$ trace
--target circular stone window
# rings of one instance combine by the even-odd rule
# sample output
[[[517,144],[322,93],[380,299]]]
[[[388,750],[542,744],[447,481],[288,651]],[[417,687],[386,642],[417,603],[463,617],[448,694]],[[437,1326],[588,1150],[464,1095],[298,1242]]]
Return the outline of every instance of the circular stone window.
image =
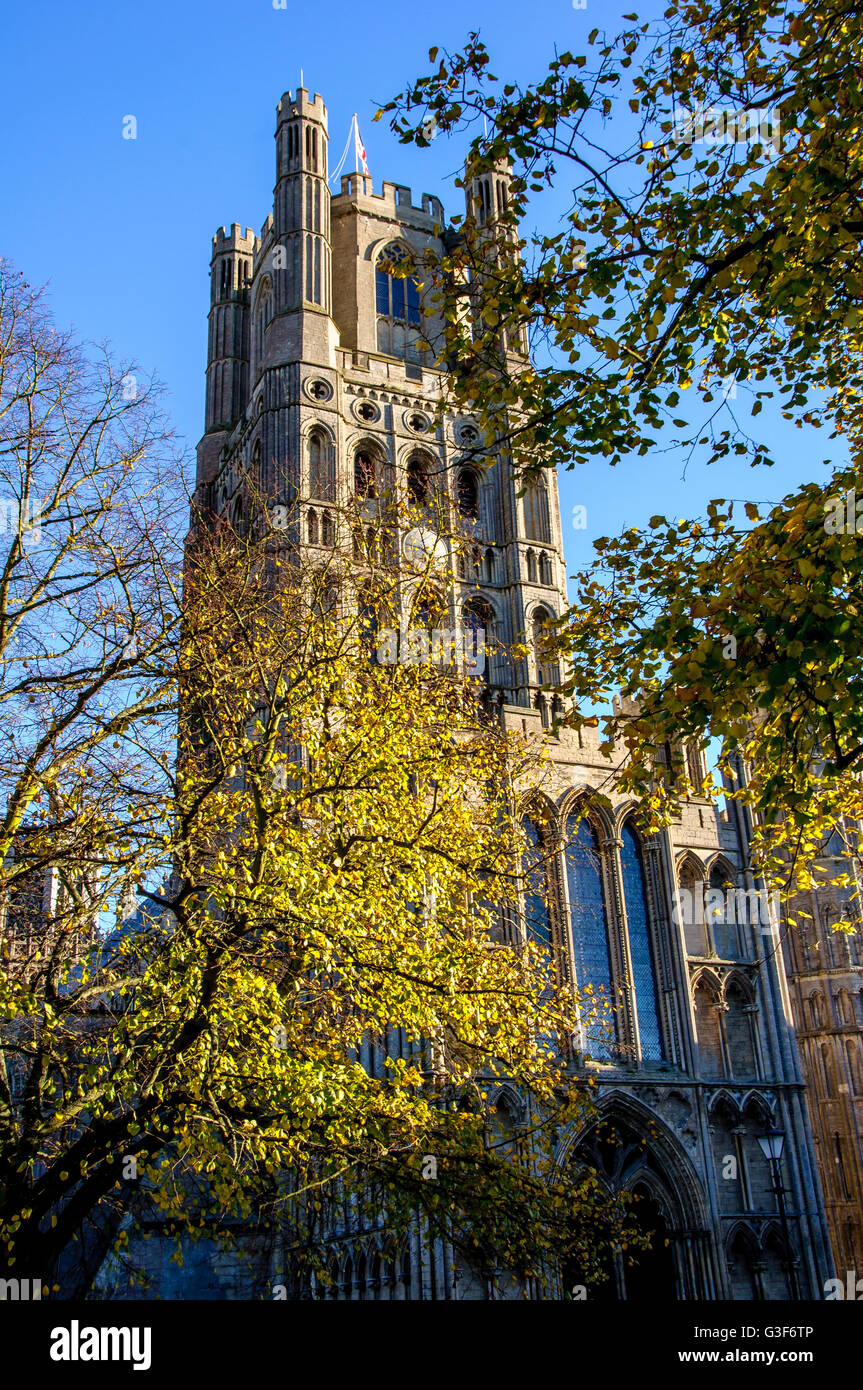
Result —
[[[420,434],[428,432],[430,428],[430,422],[428,417],[420,412],[416,411],[407,412],[406,419],[406,425],[412,432]]]
[[[314,400],[321,402],[330,400],[333,394],[332,388],[329,383],[321,379],[314,379],[306,382],[306,389],[309,396]]]
[[[361,400],[355,404],[354,409],[358,418],[367,424],[375,423],[380,417],[380,411],[378,407],[371,402],[366,400]]]
[[[479,432],[475,426],[466,422],[458,424],[456,432],[459,440],[464,446],[472,446],[479,440]]]

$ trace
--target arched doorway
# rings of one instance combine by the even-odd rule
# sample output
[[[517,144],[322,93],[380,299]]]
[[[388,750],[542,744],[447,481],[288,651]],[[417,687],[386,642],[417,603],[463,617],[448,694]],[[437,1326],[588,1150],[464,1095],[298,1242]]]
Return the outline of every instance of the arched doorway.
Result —
[[[630,1219],[648,1239],[645,1249],[614,1250],[602,1268],[587,1275],[571,1266],[562,1270],[565,1290],[583,1284],[588,1301],[666,1302],[710,1297],[711,1278],[707,1248],[707,1235],[698,1197],[692,1189],[692,1175],[686,1173],[686,1155],[666,1152],[675,1141],[652,1117],[645,1116],[644,1130],[639,1121],[614,1111],[579,1140],[571,1154],[576,1163],[592,1170],[609,1193],[631,1193]],[[674,1172],[679,1162],[682,1173]]]

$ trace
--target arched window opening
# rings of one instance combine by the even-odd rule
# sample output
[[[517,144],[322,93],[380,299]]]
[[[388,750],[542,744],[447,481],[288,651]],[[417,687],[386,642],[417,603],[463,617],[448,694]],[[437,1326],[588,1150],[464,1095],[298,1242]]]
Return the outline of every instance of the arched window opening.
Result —
[[[524,499],[525,531],[525,538],[547,544],[551,542],[548,490],[543,482],[539,482],[527,488]]]
[[[534,611],[532,622],[532,636],[538,683],[545,686],[558,684],[560,679],[559,666],[553,659],[552,650],[553,634],[550,630],[550,625],[553,621],[553,615],[543,606]]]
[[[694,1006],[696,1037],[699,1055],[700,1073],[706,1079],[719,1079],[726,1076],[725,1056],[722,1038],[721,1025],[715,997],[704,980],[700,980],[695,990],[693,1002]]]
[[[462,624],[466,662],[473,665],[473,669],[468,671],[475,679],[479,680],[487,687],[490,682],[490,657],[494,626],[494,614],[490,604],[482,598],[476,598],[464,606],[462,613]]]
[[[860,1043],[855,1039],[847,1040],[846,1047],[848,1066],[853,1094],[859,1096],[863,1095],[863,1066],[861,1062]]]
[[[457,576],[461,581],[466,581],[467,576],[465,559],[463,555],[459,555],[457,559],[457,563],[456,567],[457,571]]]
[[[691,864],[685,863],[680,872],[680,917],[683,926],[686,951],[689,956],[703,957],[708,954],[709,947],[704,917],[704,884]]]
[[[570,929],[577,988],[583,993],[590,988],[597,1005],[595,1017],[585,1019],[587,1033],[586,1050],[591,1056],[608,1059],[614,1055],[616,1040],[613,1012],[601,1006],[608,1005],[613,1011],[614,1001],[607,923],[598,844],[595,831],[587,818],[572,815],[567,819],[565,860],[570,910]]]
[[[328,547],[332,547],[334,543],[334,529],[332,513],[326,510],[321,513],[321,545]]]
[[[701,787],[704,775],[703,756],[696,742],[690,742],[687,746],[686,754],[687,772],[690,783],[696,793]]]
[[[738,910],[742,917],[746,917],[748,900],[743,892],[738,896],[731,882],[729,872],[720,864],[715,864],[711,870],[709,882],[708,911],[708,926],[717,953],[721,959],[735,960],[740,958],[740,934],[736,919]]]
[[[456,497],[458,509],[461,516],[467,519],[474,520],[478,519],[478,487],[476,475],[470,469],[463,469],[458,473]]]
[[[407,248],[397,243],[390,243],[380,253],[376,267],[377,344],[379,352],[415,363],[423,363],[427,354],[419,345],[421,337],[420,329],[421,317],[419,281],[412,275],[402,276],[392,274],[390,268],[398,266],[410,257]]]
[[[309,488],[310,496],[322,500],[335,501],[335,478],[334,455],[328,440],[321,430],[312,430],[309,439]]]
[[[307,518],[307,535],[308,543],[312,545],[317,545],[319,538],[318,517],[315,509],[310,509]]]
[[[376,498],[376,472],[374,460],[368,452],[360,451],[355,455],[354,466],[354,493],[357,498]]]
[[[423,461],[419,457],[414,457],[409,460],[407,468],[407,489],[410,503],[415,506],[424,506],[428,503],[430,494],[429,481]]]
[[[539,582],[544,585],[551,586],[552,582],[552,570],[550,557],[545,552],[541,552],[539,558]]]
[[[631,824],[625,824],[622,833],[621,864],[624,895],[627,915],[629,941],[636,1009],[642,1056],[650,1060],[662,1060],[666,1056],[660,1020],[659,985],[654,949],[648,916],[641,842]]]
[[[271,282],[266,278],[262,285],[258,301],[258,309],[256,319],[256,338],[255,342],[256,352],[256,365],[259,370],[262,365],[265,353],[265,333],[273,312],[273,300]]]
[[[493,548],[487,548],[485,553],[486,571],[487,580],[494,583],[495,575],[495,556]]]
[[[537,567],[535,554],[532,550],[528,550],[526,556],[527,575],[529,583],[535,583],[537,579]]]
[[[754,1236],[739,1230],[730,1246],[728,1254],[728,1264],[731,1283],[731,1299],[737,1301],[760,1301],[763,1296],[756,1273],[757,1253],[757,1246]]]
[[[525,818],[522,824],[529,844],[523,858],[525,932],[528,939],[540,946],[550,957],[553,949],[553,935],[550,905],[549,877],[546,859],[548,853],[543,833],[533,819]]]
[[[823,1025],[823,1012],[822,997],[820,993],[815,992],[809,995],[808,1002],[809,1006],[811,1027],[816,1030],[820,1029]]]
[[[832,1097],[834,1093],[832,1070],[832,1065],[829,1045],[825,1043],[821,1045],[820,1052],[823,1084],[824,1086],[824,1092],[827,1097]]]
[[[727,1005],[724,1022],[730,1073],[734,1078],[757,1079],[757,1071],[752,1016],[748,999],[741,988],[735,981],[726,990],[725,1001]]]

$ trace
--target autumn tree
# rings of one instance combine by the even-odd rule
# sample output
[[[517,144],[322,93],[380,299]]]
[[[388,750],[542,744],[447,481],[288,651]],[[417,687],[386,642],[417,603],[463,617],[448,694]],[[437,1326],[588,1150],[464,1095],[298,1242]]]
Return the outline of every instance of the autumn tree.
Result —
[[[415,517],[340,515],[329,547],[299,547],[296,515],[260,507],[242,534],[196,516],[180,589],[153,418],[110,370],[103,380],[67,341],[58,345],[19,281],[4,323],[8,456],[40,462],[41,538],[29,549],[23,523],[10,539],[10,590],[21,614],[5,671],[15,723],[3,758],[9,805],[6,897],[40,871],[59,872],[63,891],[47,915],[19,898],[6,917],[7,959],[1,977],[0,1227],[9,1274],[53,1281],[60,1295],[85,1291],[109,1249],[122,1258],[141,1193],[179,1235],[213,1230],[267,1202],[293,1233],[297,1266],[315,1264],[327,1196],[347,1185],[409,1222],[419,1209],[479,1267],[552,1280],[562,1257],[596,1268],[621,1230],[623,1209],[588,1175],[553,1163],[557,1127],[589,1120],[589,1086],[567,1075],[578,1004],[559,962],[520,925],[523,882],[515,790],[528,752],[489,718],[475,667],[456,652],[389,661],[379,629],[443,622],[440,546],[416,547],[412,573],[395,572],[394,544]],[[489,1143],[488,1099],[503,1077],[525,1097],[522,1143]],[[98,916],[132,880],[147,906],[108,932]],[[439,1180],[426,1182],[421,1159],[433,1155]]]
[[[754,849],[761,869],[791,890],[808,883],[812,857],[833,828],[861,816],[860,564],[855,498],[861,482],[861,99],[859,81],[863,36],[859,9],[841,0],[818,6],[746,0],[704,7],[683,1],[611,38],[594,28],[583,54],[561,53],[537,82],[499,81],[476,34],[454,55],[431,50],[432,69],[384,108],[401,139],[423,145],[436,134],[471,133],[466,179],[509,170],[510,201],[489,220],[473,208],[440,261],[427,260],[424,274],[444,313],[453,402],[480,413],[488,441],[505,439],[526,482],[538,469],[643,457],[660,448],[716,462],[739,456],[761,466],[774,462],[765,419],[789,420],[815,458],[816,429],[829,433],[825,475],[768,506],[717,499],[703,518],[654,517],[647,527],[597,542],[597,561],[578,579],[578,598],[561,633],[582,718],[618,690],[629,697],[604,724],[629,747],[621,785],[639,793],[653,820],[666,819],[688,786],[682,759],[675,785],[655,782],[654,745],[720,738],[730,794],[751,803],[759,825]],[[573,188],[562,226],[528,235],[520,229],[541,220],[541,193]],[[511,349],[528,331],[534,359]],[[499,247],[489,274],[489,237]]]

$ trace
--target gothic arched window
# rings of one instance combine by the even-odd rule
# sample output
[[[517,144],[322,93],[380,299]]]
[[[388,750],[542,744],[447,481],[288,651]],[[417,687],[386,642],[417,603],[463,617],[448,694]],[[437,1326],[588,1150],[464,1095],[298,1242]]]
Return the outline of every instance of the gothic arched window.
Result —
[[[738,902],[742,917],[746,915],[746,899],[743,894],[738,898],[731,882],[729,871],[720,864],[715,864],[710,873],[709,886],[710,890],[708,916],[708,925],[717,954],[723,959],[738,959],[740,955],[740,934],[736,919]]]
[[[523,826],[528,842],[528,847],[523,857],[525,929],[527,937],[546,950],[551,955],[553,939],[550,905],[549,881],[546,859],[547,852],[542,832],[533,819],[524,818]]]
[[[423,458],[415,456],[409,460],[407,468],[407,490],[410,503],[415,506],[425,506],[429,500],[430,490],[429,480]]]
[[[555,685],[559,683],[559,667],[557,663],[549,659],[552,634],[549,629],[549,625],[553,620],[553,615],[545,607],[540,607],[535,610],[532,620],[532,635],[538,682],[543,685]]]
[[[533,550],[528,550],[526,556],[526,562],[528,582],[535,583],[537,579],[537,572],[536,557]]]
[[[625,824],[622,834],[621,862],[635,1000],[642,1056],[651,1060],[663,1060],[665,1052],[660,1021],[658,977],[649,922],[645,889],[642,850],[639,838],[630,824]]]
[[[680,911],[684,932],[684,938],[687,954],[698,957],[705,957],[708,953],[708,942],[704,917],[704,888],[703,879],[699,876],[691,863],[685,863],[680,872]]]
[[[328,440],[322,430],[314,429],[309,436],[309,493],[311,497],[329,501],[335,501],[335,481],[334,456]]]
[[[474,520],[478,519],[478,487],[476,475],[470,469],[464,469],[459,472],[457,480],[456,499],[459,512],[465,518]]]
[[[489,603],[481,598],[476,598],[464,606],[462,613],[462,624],[465,641],[465,654],[468,661],[475,657],[480,661],[481,669],[476,669],[475,676],[488,685],[490,678],[489,663],[490,665],[489,651],[494,628],[494,612]]]
[[[374,459],[370,453],[361,450],[355,455],[354,464],[354,491],[357,498],[374,498],[376,494],[376,472]]]
[[[544,585],[551,586],[552,582],[552,570],[550,557],[545,552],[541,552],[539,558],[539,582]]]
[[[540,481],[529,487],[524,496],[525,535],[528,539],[547,544],[551,542],[550,527],[550,517],[548,492],[544,482]]]
[[[737,1078],[754,1079],[757,1074],[756,1058],[751,1015],[747,997],[737,982],[731,982],[726,991],[725,1000],[727,1007],[724,1020],[727,1050],[731,1075]]]
[[[590,987],[598,1004],[604,1001],[613,1006],[614,1002],[608,933],[598,844],[595,832],[588,818],[572,815],[567,819],[565,860],[570,909],[570,928],[577,987],[583,992]],[[593,1056],[607,1058],[614,1054],[614,1034],[608,1038],[607,1016],[601,1011],[591,1025],[587,1051]]]
[[[414,276],[400,276],[392,274],[390,267],[396,267],[409,256],[407,248],[397,243],[390,243],[380,253],[376,267],[377,346],[379,351],[389,356],[402,358],[415,363],[422,363],[426,353],[419,347],[421,314],[418,282]]]
[[[264,279],[258,298],[258,304],[255,327],[256,331],[255,345],[256,349],[255,359],[257,368],[261,367],[264,359],[265,343],[265,331],[272,317],[273,309],[273,303],[272,288],[269,279]]]
[[[319,537],[318,518],[316,511],[310,508],[307,518],[307,534],[308,544],[317,545]]]

